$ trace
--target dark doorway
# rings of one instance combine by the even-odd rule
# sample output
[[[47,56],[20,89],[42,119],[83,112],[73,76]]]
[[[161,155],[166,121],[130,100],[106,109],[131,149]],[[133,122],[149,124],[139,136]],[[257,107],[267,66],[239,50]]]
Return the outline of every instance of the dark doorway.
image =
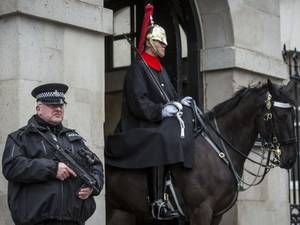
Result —
[[[106,37],[105,44],[106,53],[105,56],[106,73],[105,78],[106,91],[105,100],[106,111],[105,126],[105,135],[111,134],[118,121],[120,114],[123,81],[126,70],[133,60],[134,55],[125,39],[122,35],[124,33],[135,39],[136,46],[139,40],[139,35],[144,14],[144,8],[147,3],[153,4],[154,8],[153,21],[166,29],[168,45],[166,55],[162,62],[169,74],[172,81],[178,92],[182,96],[193,96],[200,106],[202,106],[203,100],[203,86],[202,77],[200,71],[200,50],[202,46],[199,18],[194,1],[192,0],[183,1],[179,0],[155,0],[151,1],[131,0],[104,0],[104,6],[113,10],[114,14],[114,35]]]

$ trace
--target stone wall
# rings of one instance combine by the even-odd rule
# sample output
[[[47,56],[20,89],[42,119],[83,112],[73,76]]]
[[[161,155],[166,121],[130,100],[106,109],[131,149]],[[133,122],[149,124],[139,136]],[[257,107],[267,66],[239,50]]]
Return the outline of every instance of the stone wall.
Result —
[[[288,50],[294,50],[294,48],[297,48],[299,53],[300,47],[300,30],[298,29],[300,26],[300,15],[299,11],[300,7],[300,2],[296,0],[281,0],[280,3],[280,11],[281,33],[281,45],[286,44],[287,51]]]

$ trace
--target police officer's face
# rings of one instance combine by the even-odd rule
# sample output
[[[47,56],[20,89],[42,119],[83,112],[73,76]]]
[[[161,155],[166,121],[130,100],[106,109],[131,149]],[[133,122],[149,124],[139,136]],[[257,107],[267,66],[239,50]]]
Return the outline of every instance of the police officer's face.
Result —
[[[36,108],[37,115],[46,122],[53,125],[57,125],[61,123],[63,121],[64,115],[64,105],[48,105],[41,103],[39,103]]]

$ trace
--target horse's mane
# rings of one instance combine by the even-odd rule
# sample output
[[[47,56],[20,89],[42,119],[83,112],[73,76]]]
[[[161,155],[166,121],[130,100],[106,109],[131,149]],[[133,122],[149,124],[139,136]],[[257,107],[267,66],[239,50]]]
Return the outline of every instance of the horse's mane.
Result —
[[[215,106],[213,109],[206,113],[206,115],[209,119],[219,117],[227,113],[236,107],[240,102],[243,97],[247,94],[251,92],[252,93],[257,93],[262,91],[260,90],[266,90],[267,84],[263,84],[259,83],[258,84],[251,86],[247,87],[243,87],[235,93],[233,97]]]

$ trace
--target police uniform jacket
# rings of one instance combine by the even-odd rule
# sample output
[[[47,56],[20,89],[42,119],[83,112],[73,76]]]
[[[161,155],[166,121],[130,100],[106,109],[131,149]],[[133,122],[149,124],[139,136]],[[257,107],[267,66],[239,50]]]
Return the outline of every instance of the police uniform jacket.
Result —
[[[120,120],[114,134],[107,137],[105,152],[106,162],[109,165],[124,168],[143,168],[177,163],[178,162],[184,162],[187,168],[192,166],[192,155],[190,151],[183,151],[184,143],[188,138],[184,140],[180,140],[180,125],[175,117],[162,118],[162,109],[167,102],[162,96],[153,82],[150,78],[151,75],[140,60],[131,65],[127,72],[124,83],[122,109]],[[173,86],[165,69],[159,72],[149,67],[152,72],[153,78],[156,79],[161,87],[167,95],[170,101],[174,101],[178,100],[178,96]]]
[[[58,163],[52,151],[53,149],[35,129],[38,129],[53,141],[54,134],[60,146],[70,153],[79,164],[87,169],[96,180],[100,191],[103,185],[103,171],[101,162],[85,145],[81,136],[74,130],[63,127],[62,125],[49,128],[49,126],[38,117],[33,115],[26,126],[8,135],[7,141],[3,155],[3,173],[9,182],[8,185],[8,201],[13,220],[18,225],[33,225],[43,220],[52,219],[72,221],[82,224],[92,215],[95,210],[95,202],[92,196],[85,200],[81,200],[76,196],[83,184],[79,178],[71,177],[63,181],[61,181],[56,178]],[[95,159],[92,163],[88,162],[84,155],[87,154]],[[96,195],[100,193],[93,192],[92,195]]]

